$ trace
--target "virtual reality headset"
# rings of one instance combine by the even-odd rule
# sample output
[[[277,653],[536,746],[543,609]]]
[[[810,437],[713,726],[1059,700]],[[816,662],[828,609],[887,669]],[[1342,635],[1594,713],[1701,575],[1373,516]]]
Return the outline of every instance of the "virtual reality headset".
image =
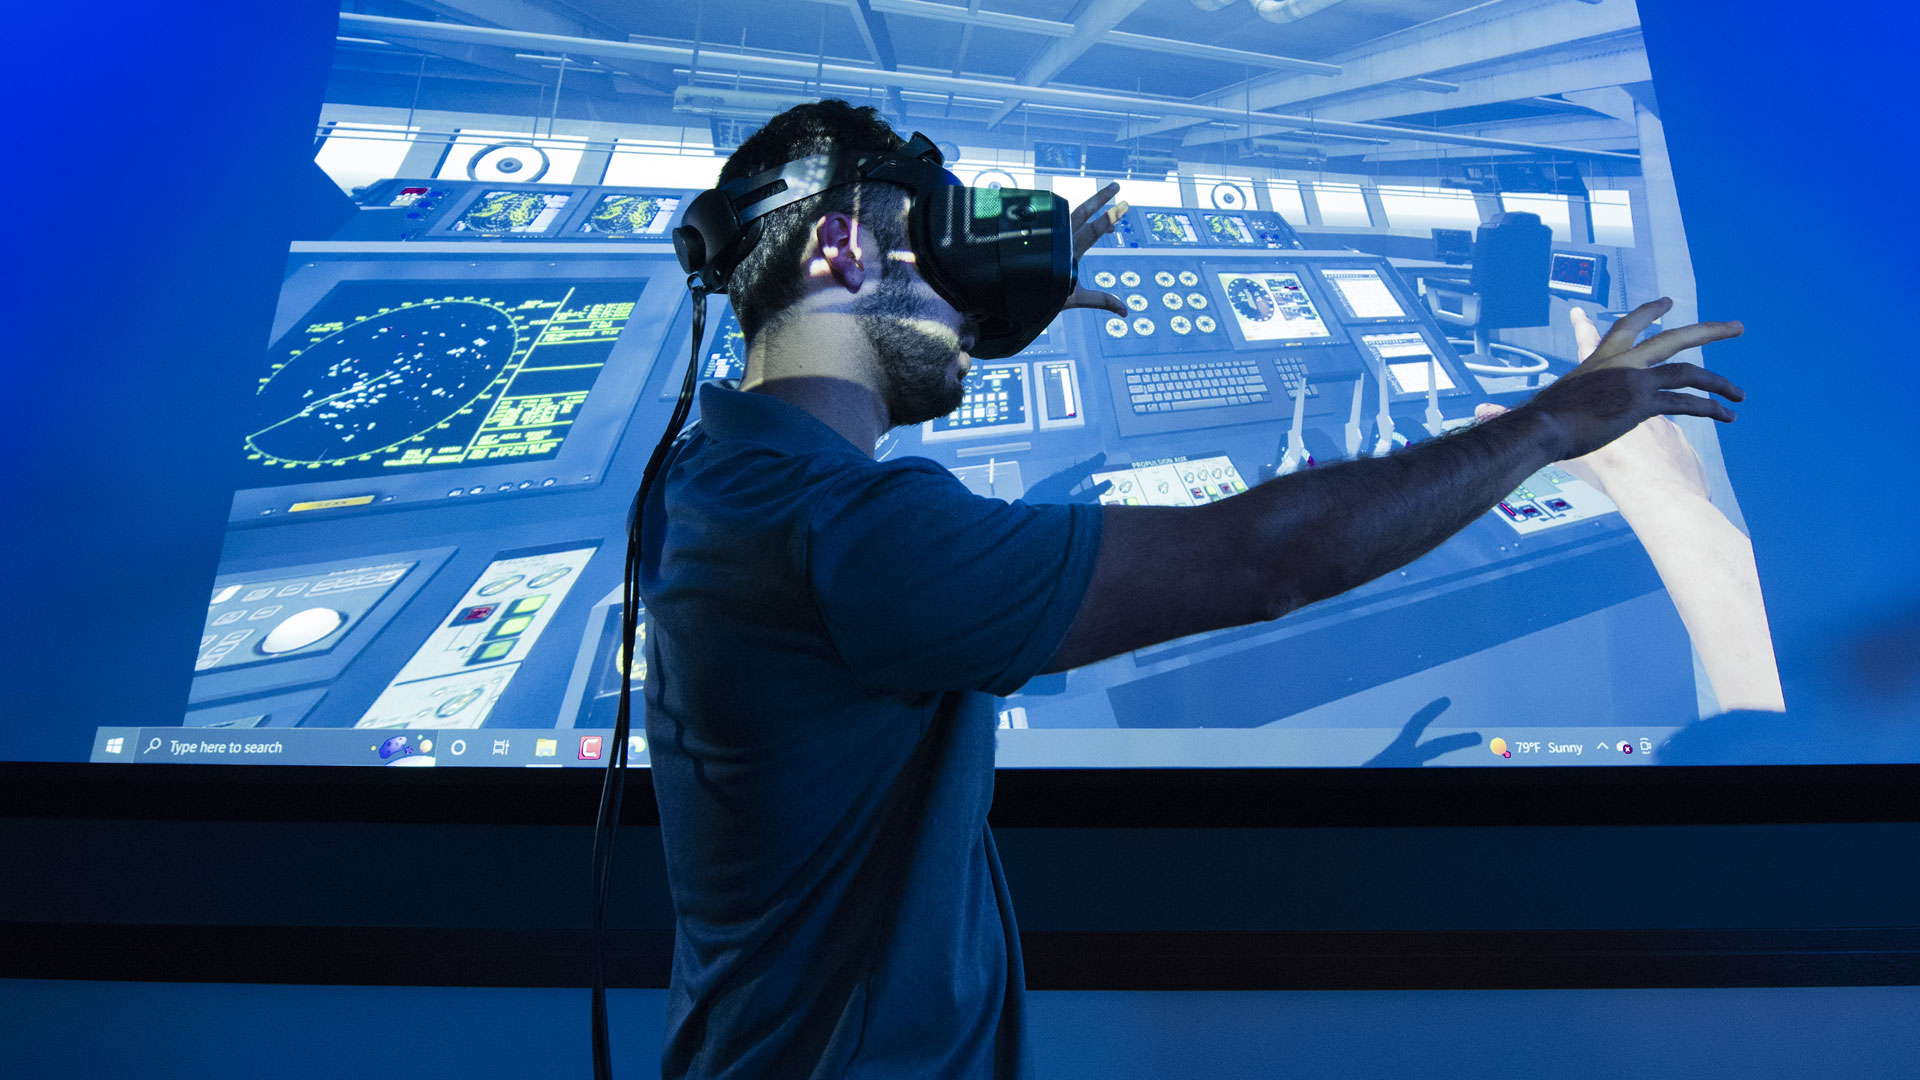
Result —
[[[759,238],[758,220],[770,212],[837,187],[858,182],[883,182],[905,187],[913,196],[908,223],[909,242],[921,275],[944,300],[979,324],[972,357],[992,360],[1014,355],[1031,343],[1059,313],[1076,284],[1069,207],[1049,191],[965,187],[945,168],[940,150],[918,131],[909,142],[893,152],[815,155],[703,192],[691,202],[672,238],[681,267],[711,292],[726,293],[732,272]]]

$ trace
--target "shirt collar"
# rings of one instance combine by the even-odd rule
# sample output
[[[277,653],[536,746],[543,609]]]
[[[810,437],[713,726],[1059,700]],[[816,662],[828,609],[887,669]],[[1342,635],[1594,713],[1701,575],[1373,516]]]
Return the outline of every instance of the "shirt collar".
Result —
[[[769,395],[730,389],[710,381],[698,387],[700,428],[714,439],[752,441],[791,454],[829,452],[866,454],[833,429],[803,409]]]

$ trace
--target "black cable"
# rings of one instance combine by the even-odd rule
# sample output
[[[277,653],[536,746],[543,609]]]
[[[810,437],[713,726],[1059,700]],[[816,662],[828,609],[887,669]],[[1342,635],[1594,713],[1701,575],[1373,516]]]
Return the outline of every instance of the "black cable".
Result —
[[[609,1025],[606,1006],[605,949],[606,908],[610,894],[614,844],[625,789],[631,716],[632,670],[638,629],[641,534],[643,510],[651,489],[691,409],[693,391],[698,381],[699,353],[704,331],[708,290],[699,283],[697,275],[687,281],[693,299],[691,355],[672,415],[646,466],[630,512],[624,570],[622,622],[621,685],[612,753],[608,756],[596,824],[593,849],[591,1026],[595,1080],[612,1080]]]

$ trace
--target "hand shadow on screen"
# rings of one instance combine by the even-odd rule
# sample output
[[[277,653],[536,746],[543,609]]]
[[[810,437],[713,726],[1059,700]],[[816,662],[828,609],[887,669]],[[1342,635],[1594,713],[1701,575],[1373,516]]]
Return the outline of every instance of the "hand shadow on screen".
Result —
[[[1382,751],[1364,763],[1365,767],[1418,767],[1446,753],[1480,744],[1483,739],[1478,732],[1461,732],[1437,738],[1421,743],[1419,739],[1429,725],[1452,704],[1449,697],[1440,697],[1414,713],[1396,738]]]
[[[1088,459],[1075,463],[1037,481],[1027,488],[1022,500],[1031,504],[1057,504],[1074,503],[1093,504],[1112,487],[1112,481],[1102,481],[1098,484],[1088,486],[1085,482],[1106,462],[1106,452],[1101,452]]]

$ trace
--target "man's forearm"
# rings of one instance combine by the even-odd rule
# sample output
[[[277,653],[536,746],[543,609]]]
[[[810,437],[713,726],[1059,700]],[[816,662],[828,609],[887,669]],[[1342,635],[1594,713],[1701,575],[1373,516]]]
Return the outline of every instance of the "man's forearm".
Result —
[[[1558,433],[1549,419],[1523,407],[1461,432],[1417,444],[1384,457],[1360,459],[1281,476],[1221,505],[1222,511],[1239,515],[1253,555],[1270,570],[1269,618],[1338,594],[1411,562],[1452,536],[1515,489],[1528,475],[1557,459]]]
[[[1784,700],[1751,543],[1706,497],[1685,489],[1668,486],[1608,491],[1648,553],[1686,628],[1722,708],[1784,711]]]

